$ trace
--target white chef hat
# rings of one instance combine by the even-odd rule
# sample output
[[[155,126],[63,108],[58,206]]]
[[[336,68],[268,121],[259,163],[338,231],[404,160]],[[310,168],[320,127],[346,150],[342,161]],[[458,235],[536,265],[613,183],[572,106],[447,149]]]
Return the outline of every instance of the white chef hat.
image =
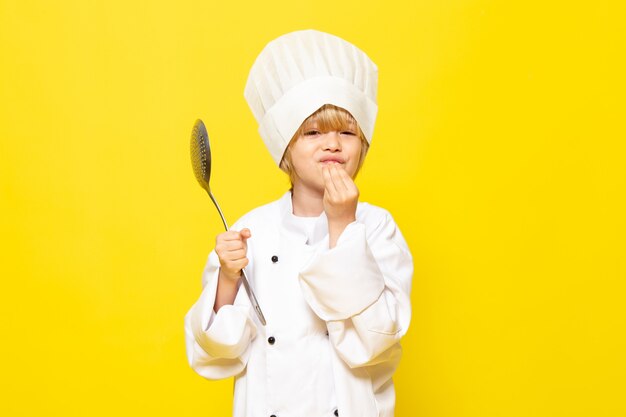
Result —
[[[346,109],[356,120],[369,143],[371,142],[378,107],[376,100],[378,73],[377,65],[362,51],[350,43],[334,35],[314,30],[303,30],[285,34],[268,43],[256,59],[250,71],[244,92],[245,97],[259,125],[259,132],[275,162],[279,164],[290,141],[304,120],[325,104],[330,104]]]

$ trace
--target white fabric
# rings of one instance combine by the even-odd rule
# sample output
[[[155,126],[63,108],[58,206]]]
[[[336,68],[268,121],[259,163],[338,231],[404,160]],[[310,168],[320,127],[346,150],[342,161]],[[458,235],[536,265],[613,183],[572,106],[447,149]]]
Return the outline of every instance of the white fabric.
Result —
[[[304,30],[285,34],[267,44],[256,59],[250,71],[244,91],[244,95],[259,125],[259,132],[276,163],[279,164],[289,142],[303,121],[314,112],[325,104],[332,104],[345,109],[355,117],[367,140],[371,143],[377,111],[376,99],[378,78],[378,69],[372,60],[362,51],[350,43],[336,36],[314,30]]]
[[[355,221],[344,230],[333,249],[328,248],[327,218],[323,213],[311,226],[311,219],[301,219],[292,214],[291,193],[287,192],[281,199],[251,211],[233,225],[233,231],[248,227],[253,235],[248,241],[248,264],[247,272],[267,321],[265,328],[259,323],[242,285],[233,306],[223,306],[217,314],[213,312],[220,262],[212,250],[203,274],[203,292],[185,317],[187,355],[191,367],[208,380],[235,376],[234,417],[332,417],[337,408],[341,417],[391,417],[394,413],[395,396],[392,377],[401,355],[400,338],[406,333],[411,317],[410,293],[413,268],[412,257],[402,235],[387,210],[365,203],[358,203]],[[267,343],[270,336],[275,338],[275,344]],[[278,262],[272,262],[272,256],[278,256]]]

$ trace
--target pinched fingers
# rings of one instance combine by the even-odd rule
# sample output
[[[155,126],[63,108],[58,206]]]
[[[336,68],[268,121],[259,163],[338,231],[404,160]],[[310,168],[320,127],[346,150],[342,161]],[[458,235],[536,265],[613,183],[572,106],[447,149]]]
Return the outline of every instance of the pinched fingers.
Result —
[[[323,166],[322,172],[325,188],[325,194],[336,195],[338,192],[336,186],[332,177],[331,170],[332,166],[331,165],[330,165]]]
[[[348,194],[352,195],[356,195],[358,197],[359,192],[354,181],[348,174],[345,169],[337,168],[337,176],[342,185]]]
[[[333,165],[325,167],[324,174],[325,188],[327,201],[337,204],[343,204],[358,199],[359,192],[354,182],[343,168]]]
[[[328,218],[329,222],[340,222],[346,224],[354,220],[358,202],[359,192],[357,187],[344,169],[337,166],[332,165],[325,168],[324,173],[325,192],[323,201],[324,203],[324,209]]]

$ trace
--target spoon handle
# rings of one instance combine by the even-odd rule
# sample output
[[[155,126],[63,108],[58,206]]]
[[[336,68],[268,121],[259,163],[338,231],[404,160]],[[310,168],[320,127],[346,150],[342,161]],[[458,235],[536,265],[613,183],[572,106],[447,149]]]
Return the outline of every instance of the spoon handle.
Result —
[[[244,268],[241,270],[242,274],[242,281],[247,294],[256,313],[259,319],[263,326],[267,324],[264,316],[259,305],[255,295],[250,285]],[[229,228],[219,205],[214,197],[210,191],[208,191],[209,196],[214,204],[218,211],[224,226],[225,230],[228,232]]]
[[[214,197],[210,191],[208,191],[208,193],[211,199],[218,211],[226,231],[229,231],[229,227],[228,226],[224,216],[219,205]]]
[[[249,281],[246,274],[245,267],[242,271],[242,281],[249,298],[254,309],[259,319],[263,326],[266,326],[266,321],[253,291],[250,286]]]

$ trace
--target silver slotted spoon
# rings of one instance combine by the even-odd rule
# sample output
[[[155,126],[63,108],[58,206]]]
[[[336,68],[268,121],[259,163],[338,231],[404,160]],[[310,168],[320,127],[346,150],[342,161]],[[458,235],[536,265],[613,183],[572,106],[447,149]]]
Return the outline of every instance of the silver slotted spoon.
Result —
[[[204,123],[199,118],[194,124],[191,137],[191,159],[194,173],[197,180],[200,185],[208,194],[218,211],[226,231],[230,230],[217,202],[211,192],[209,183],[211,168],[211,155],[207,132]],[[246,275],[245,269],[242,269],[242,281],[247,294],[256,313],[261,323],[265,326],[266,321]]]

